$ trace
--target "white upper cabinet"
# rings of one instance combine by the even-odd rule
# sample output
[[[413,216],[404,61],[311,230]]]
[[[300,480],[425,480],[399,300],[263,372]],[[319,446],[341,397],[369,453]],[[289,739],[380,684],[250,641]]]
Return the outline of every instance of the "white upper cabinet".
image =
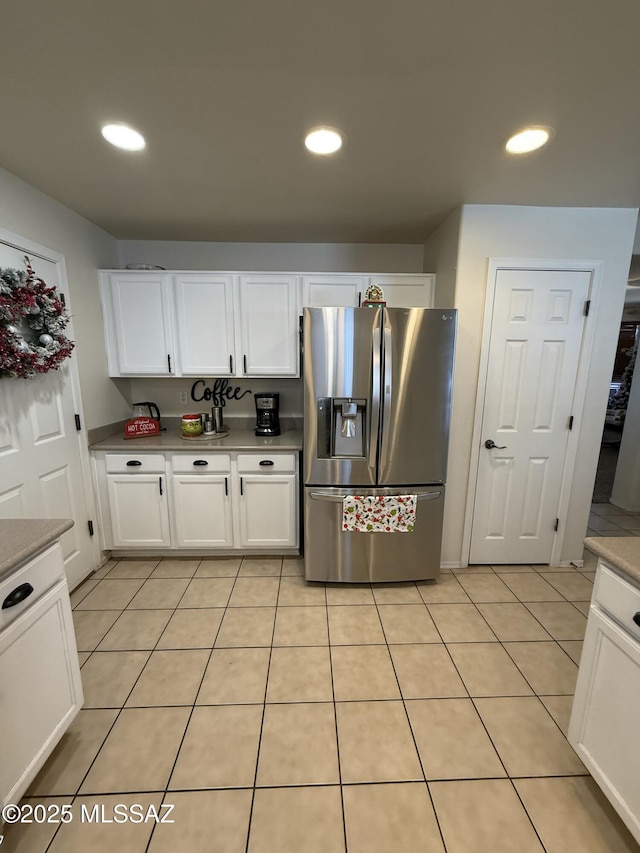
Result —
[[[386,304],[390,307],[433,307],[435,291],[435,274],[385,274],[371,275],[349,274],[315,274],[302,276],[302,292],[303,306],[316,307],[357,307],[364,301],[367,288],[371,285],[382,287]]]
[[[179,357],[179,370],[182,376],[196,376],[209,375],[224,376],[233,375],[237,365],[234,331],[233,276],[227,274],[195,273],[174,275],[173,280],[175,304],[176,335]]]
[[[303,306],[316,307],[357,307],[360,303],[367,286],[368,276],[328,274],[320,274],[303,276],[302,288],[303,292]]]
[[[103,306],[109,376],[198,376],[295,377],[300,375],[300,306],[359,306],[364,299],[367,287],[372,284],[382,287],[386,303],[391,307],[433,307],[436,276],[429,274],[247,273],[194,271],[102,271],[100,277],[100,289]]]
[[[381,274],[369,276],[365,290],[370,285],[377,285],[383,289],[384,298],[388,307],[416,307],[429,308],[434,307],[435,289],[435,274]]]
[[[167,275],[143,273],[122,273],[103,275],[100,283],[105,322],[109,376],[173,376],[176,368],[172,329],[172,314],[170,284]]]
[[[299,315],[297,293],[297,276],[277,274],[240,275],[239,295],[240,299],[239,319],[241,350],[238,355],[242,358],[236,370],[236,375],[256,376],[299,376]]]

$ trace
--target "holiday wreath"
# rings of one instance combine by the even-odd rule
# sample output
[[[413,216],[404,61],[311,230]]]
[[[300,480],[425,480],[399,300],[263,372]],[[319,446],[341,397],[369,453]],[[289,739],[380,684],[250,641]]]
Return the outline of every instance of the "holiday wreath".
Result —
[[[72,352],[74,344],[62,333],[69,321],[65,306],[54,286],[49,286],[41,279],[36,276],[29,259],[25,257],[26,271],[0,267],[0,377],[31,378],[57,368]]]

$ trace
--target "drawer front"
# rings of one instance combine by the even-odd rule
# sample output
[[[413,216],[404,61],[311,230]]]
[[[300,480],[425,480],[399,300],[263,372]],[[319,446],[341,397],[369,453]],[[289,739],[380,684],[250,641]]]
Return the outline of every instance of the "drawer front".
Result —
[[[601,607],[624,628],[635,637],[640,639],[640,625],[635,623],[633,617],[637,614],[640,621],[640,590],[612,571],[603,563],[599,561],[593,597],[593,602]]]
[[[158,454],[133,453],[129,454],[105,454],[106,473],[161,473],[165,471],[165,459],[163,454]]]
[[[293,453],[267,453],[257,454],[239,454],[237,460],[238,472],[241,473],[295,473],[296,469],[296,455]]]
[[[61,554],[60,546],[56,543],[31,560],[22,567],[5,578],[0,583],[0,606],[6,601],[9,606],[0,609],[0,629],[11,622],[59,581],[65,578],[64,566]],[[11,605],[12,600],[17,603]],[[33,591],[29,592],[29,586]]]
[[[221,453],[180,453],[178,454],[173,454],[171,458],[172,469],[174,473],[204,474],[219,473],[230,473],[230,455]]]

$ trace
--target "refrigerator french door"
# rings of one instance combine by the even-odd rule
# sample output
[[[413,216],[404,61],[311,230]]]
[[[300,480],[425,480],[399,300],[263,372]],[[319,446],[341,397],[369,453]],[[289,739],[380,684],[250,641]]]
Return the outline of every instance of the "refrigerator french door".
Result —
[[[304,482],[305,574],[308,580],[355,582],[394,581],[435,578],[439,572],[457,311],[453,310],[375,307],[355,308],[304,308]],[[416,495],[415,529],[402,533],[344,531],[342,523],[343,499],[349,497]]]

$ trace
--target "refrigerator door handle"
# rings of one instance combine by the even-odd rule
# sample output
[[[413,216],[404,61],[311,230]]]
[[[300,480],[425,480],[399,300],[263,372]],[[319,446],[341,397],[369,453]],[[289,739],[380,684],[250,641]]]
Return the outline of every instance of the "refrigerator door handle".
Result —
[[[311,491],[309,494],[310,499],[334,502],[342,502],[347,495],[325,492]],[[442,493],[441,491],[435,491],[431,492],[415,493],[418,501],[439,499]]]
[[[382,407],[382,419],[381,423],[382,437],[381,445],[380,466],[382,469],[387,464],[389,448],[389,428],[391,421],[392,375],[392,344],[391,329],[385,326],[384,331],[384,342],[383,357],[384,361],[383,372]]]
[[[368,466],[375,470],[379,428],[380,404],[380,384],[381,356],[380,352],[381,344],[381,338],[380,327],[376,326],[373,330],[372,335],[372,376],[371,399],[371,407],[369,436]]]

